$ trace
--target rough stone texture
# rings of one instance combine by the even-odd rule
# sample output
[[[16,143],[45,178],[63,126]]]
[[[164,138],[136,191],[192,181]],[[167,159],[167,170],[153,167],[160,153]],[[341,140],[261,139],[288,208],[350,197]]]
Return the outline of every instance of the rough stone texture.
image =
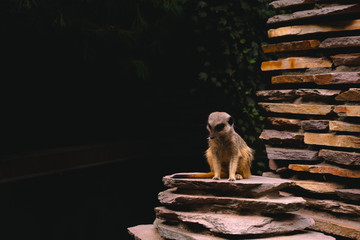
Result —
[[[291,57],[283,59],[274,61],[270,61],[262,62],[261,66],[261,70],[264,71],[283,70],[290,69],[294,69],[315,68],[328,68],[332,67],[332,62],[329,61],[325,59],[320,58],[298,57]]]
[[[360,170],[346,169],[335,166],[323,164],[315,165],[292,164],[291,165],[290,163],[289,168],[290,169],[296,171],[301,171],[313,173],[324,174],[329,174],[342,177],[351,178],[360,178]]]
[[[301,120],[297,119],[293,119],[274,117],[268,117],[267,120],[273,127],[280,129],[299,129],[301,124]]]
[[[273,101],[274,100],[291,100],[297,98],[296,91],[295,89],[289,89],[285,90],[267,90],[257,91],[256,94],[258,98],[265,100]]]
[[[355,124],[339,121],[330,121],[329,123],[329,127],[330,131],[334,131],[349,132],[360,132],[360,126],[359,124]]]
[[[130,235],[134,237],[135,240],[165,240],[165,238],[162,238],[157,230],[154,226],[153,224],[147,224],[145,225],[140,225],[128,228],[128,231]]]
[[[329,129],[329,120],[304,120],[302,121],[301,122],[301,128],[306,131],[328,131]]]
[[[282,160],[299,160],[312,161],[316,161],[319,159],[318,156],[318,151],[299,149],[278,148],[277,148],[266,146],[266,149],[267,155],[269,159]]]
[[[330,133],[314,133],[306,132],[304,135],[304,142],[307,144],[317,145],[332,146],[337,147],[356,148],[360,148],[360,138],[358,137],[347,135],[337,135]]]
[[[270,213],[282,213],[296,211],[304,207],[306,202],[303,198],[297,197],[271,197],[266,196],[259,198],[250,198],[228,197],[210,195],[186,194],[175,193],[176,189],[168,189],[168,190],[161,192],[158,197],[161,204],[168,206],[192,206],[192,211],[198,209],[198,210],[205,209],[212,212],[225,212],[232,211],[239,212],[244,209],[251,210],[255,212]]]
[[[306,198],[306,203],[307,207],[316,209],[323,210],[335,213],[347,214],[351,215],[360,216],[360,206],[352,204],[344,203],[340,201],[330,200],[323,200]]]
[[[298,187],[304,190],[312,193],[325,194],[335,194],[336,190],[344,187],[343,185],[336,183],[325,182],[321,182],[306,180],[294,180],[296,187]]]
[[[301,145],[303,142],[304,138],[304,134],[299,132],[280,131],[276,130],[264,129],[259,137],[259,138],[268,142],[272,144],[282,144]]]
[[[269,5],[274,8],[277,9],[290,7],[297,6],[301,5],[310,4],[317,2],[319,0],[275,0],[277,1],[270,2]]]
[[[359,47],[360,45],[360,36],[350,36],[346,37],[340,37],[328,38],[321,42],[321,43],[319,47],[322,48],[333,48],[352,47]]]
[[[338,5],[320,8],[319,9],[315,9],[299,11],[287,14],[276,15],[268,19],[267,24],[271,24],[278,23],[287,22],[295,20],[305,19],[309,18],[326,16],[330,16],[338,14],[344,14],[348,13],[357,12],[359,11],[359,5],[357,4],[350,4],[348,5]]]
[[[338,101],[360,101],[360,88],[350,88],[349,90],[339,94],[339,95],[334,98]]]
[[[289,213],[285,214],[271,216],[253,215],[238,215],[197,212],[183,212],[170,210],[163,207],[157,207],[155,210],[157,218],[167,220],[171,222],[178,222],[195,224],[200,225],[212,232],[228,235],[240,235],[279,234],[291,232],[298,230],[302,230],[314,224],[314,222],[311,218]]]
[[[241,196],[255,196],[253,197],[264,195],[268,193],[280,190],[280,189],[288,187],[292,185],[292,181],[288,180],[280,179],[269,178],[258,176],[252,176],[251,178],[234,181],[229,181],[226,179],[217,180],[209,179],[202,179],[182,178],[183,174],[172,174],[174,175],[165,176],[163,179],[164,185],[168,187],[176,187],[186,189],[214,190],[225,192],[229,192]]]
[[[314,24],[312,25],[299,25],[282,27],[268,30],[268,37],[270,38],[286,36],[294,36],[305,35],[309,34],[320,33],[337,32],[342,31],[359,30],[360,28],[360,20],[353,20],[351,21],[344,21],[332,22],[327,25]]]
[[[331,57],[331,58],[333,62],[334,66],[339,66],[343,65],[350,66],[359,66],[360,64],[360,53],[352,53],[350,54],[340,54],[332,56]]]
[[[267,112],[284,113],[298,114],[315,115],[326,115],[332,112],[332,110],[334,106],[332,105],[325,105],[303,104],[299,104],[277,103],[265,103],[261,102],[257,104]]]
[[[314,99],[331,100],[341,92],[341,90],[337,90],[321,89],[297,89],[295,90],[296,96],[302,97],[304,99],[310,99],[310,100]]]
[[[292,100],[301,97],[304,99],[314,100],[315,99],[320,99],[324,100],[328,99],[330,100],[339,95],[341,91],[341,90],[316,89],[286,89],[284,90],[267,90],[257,91],[256,93],[257,97],[261,99],[270,101],[279,100]]]
[[[360,105],[356,106],[348,105],[338,105],[340,106],[335,106],[334,111],[335,112],[340,116],[360,117]]]
[[[294,75],[285,75],[273,76],[271,80],[273,84],[292,83],[303,83],[312,82],[319,85],[338,84],[353,84],[360,83],[360,72],[333,72],[331,73],[316,74]]]
[[[323,149],[319,151],[319,157],[323,158],[325,161],[332,162],[339,164],[351,166],[360,166],[360,153],[350,152],[339,151],[324,149]]]
[[[212,235],[208,233],[196,233],[189,231],[186,227],[177,225],[178,226],[173,226],[164,224],[161,220],[157,219],[154,223],[155,227],[157,228],[161,235],[167,239],[184,240],[226,240],[227,238],[220,237]],[[253,240],[335,240],[335,238],[326,235],[318,232],[310,231],[300,231],[295,233],[282,236],[267,237],[255,238],[250,238]],[[246,238],[241,238],[244,239]]]
[[[276,53],[280,52],[299,51],[304,50],[317,49],[320,44],[320,40],[303,40],[299,41],[286,42],[271,44],[264,45],[263,44],[262,49],[264,53]]]
[[[340,218],[323,212],[306,210],[301,210],[300,213],[305,216],[312,217],[315,221],[315,225],[308,227],[314,230],[319,231],[326,233],[359,240],[360,238],[360,219],[356,218],[352,220],[353,219],[345,219],[344,217]]]
[[[359,203],[360,199],[360,189],[338,189],[337,188],[336,193],[340,198],[349,200],[356,201]]]

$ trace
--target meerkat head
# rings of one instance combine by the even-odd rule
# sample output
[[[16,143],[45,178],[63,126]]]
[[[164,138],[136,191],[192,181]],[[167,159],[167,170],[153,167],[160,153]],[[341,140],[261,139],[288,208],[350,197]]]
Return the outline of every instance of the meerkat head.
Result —
[[[232,118],[228,113],[224,112],[214,112],[209,115],[207,126],[207,130],[209,131],[209,137],[210,139],[221,138],[222,136],[226,136],[230,134],[229,133],[234,131],[233,119]]]

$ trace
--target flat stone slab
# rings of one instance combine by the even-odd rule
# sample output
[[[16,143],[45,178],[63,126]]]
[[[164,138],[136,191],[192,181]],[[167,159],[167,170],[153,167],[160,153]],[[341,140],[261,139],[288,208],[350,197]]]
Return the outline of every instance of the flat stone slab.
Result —
[[[264,45],[263,44],[262,49],[264,53],[277,53],[281,52],[298,51],[305,50],[316,49],[320,46],[320,41],[318,40],[303,40],[299,41],[286,42],[271,44]]]
[[[360,53],[352,53],[350,54],[339,54],[332,56],[331,56],[334,66],[343,66],[341,65],[350,66],[359,66],[360,64]]]
[[[323,48],[335,48],[354,47],[359,47],[360,45],[360,36],[349,36],[345,37],[340,37],[328,38],[321,42],[320,46],[318,47]]]
[[[308,180],[294,180],[296,187],[297,187],[301,189],[312,193],[323,194],[335,194],[336,192],[339,188],[343,188],[344,186],[338,183],[324,182],[320,182]]]
[[[145,225],[140,225],[132,227],[129,227],[128,230],[129,234],[134,237],[135,240],[165,240],[165,238],[161,237],[159,233],[153,224],[147,224]]]
[[[315,100],[319,99],[324,100],[331,100],[333,99],[340,94],[341,90],[318,89],[286,89],[284,90],[267,90],[257,91],[256,93],[257,97],[261,99],[270,101],[287,100],[293,100],[297,98],[301,97],[304,99],[311,100]]]
[[[337,96],[334,98],[338,101],[356,101],[354,102],[360,101],[360,88],[350,88],[349,90],[341,93]]]
[[[226,212],[230,211],[239,213],[243,210],[252,210],[253,212],[270,213],[282,213],[296,211],[304,207],[305,207],[306,201],[300,197],[268,197],[268,196],[257,198],[224,197],[209,195],[199,195],[195,193],[194,195],[176,193],[176,187],[159,193],[158,197],[161,204],[174,207],[183,206],[191,207],[192,210],[201,210],[206,209],[206,211],[215,212]]]
[[[199,233],[193,232],[183,226],[178,226],[180,225],[175,226],[164,224],[164,222],[158,219],[153,223],[163,237],[167,239],[182,240],[227,240],[227,238],[220,237],[208,234],[209,233]],[[254,240],[316,240],[335,240],[335,238],[326,235],[322,233],[311,231],[307,231],[303,230],[305,231],[300,231],[295,233],[282,236],[281,235],[272,237],[252,238],[250,239]],[[240,239],[248,239],[243,237]]]
[[[301,171],[313,173],[322,174],[329,174],[342,177],[351,178],[360,178],[360,170],[347,169],[325,164],[314,165],[296,164],[289,164],[289,169],[296,171]]]
[[[360,153],[352,152],[339,151],[324,149],[323,149],[319,151],[319,157],[323,158],[325,161],[332,162],[343,165],[354,166],[360,166]]]
[[[302,121],[301,122],[301,128],[306,131],[328,131],[329,129],[329,120],[304,120]]]
[[[295,83],[310,83],[310,82],[314,83],[318,85],[341,84],[355,84],[360,83],[360,72],[330,72],[332,73],[314,74],[291,75],[283,75],[273,76],[271,79],[272,84]]]
[[[360,117],[360,105],[354,106],[356,105],[338,105],[340,106],[335,106],[334,111],[336,113],[340,116],[341,116],[348,117],[346,116],[353,117]]]
[[[179,173],[170,175],[163,177],[163,182],[165,186],[170,187],[176,187],[180,189],[192,189],[218,191],[232,195],[245,196],[252,196],[254,197],[264,195],[271,192],[277,191],[284,188],[291,186],[293,182],[289,180],[269,178],[265,177],[257,176],[254,175],[250,177],[252,178],[233,181],[229,181],[226,179],[217,180],[209,179],[205,179],[184,178],[183,176],[187,174],[198,174],[196,173]]]
[[[279,160],[298,160],[311,161],[315,161],[319,160],[318,153],[318,151],[302,149],[284,148],[278,148],[266,146],[267,157],[270,159]]]
[[[188,224],[193,224],[200,225],[212,232],[227,235],[253,235],[276,234],[286,233],[304,229],[314,224],[314,222],[311,218],[289,213],[285,214],[275,215],[271,217],[270,216],[252,215],[242,215],[222,214],[198,212],[183,212],[170,210],[164,207],[159,207],[155,208],[157,218],[158,218],[172,222],[180,222]]]
[[[360,216],[360,206],[358,205],[350,204],[339,201],[333,200],[324,200],[316,199],[306,198],[306,203],[307,207],[322,210],[331,212],[336,213],[347,214],[356,216]]]
[[[316,68],[328,68],[332,67],[332,62],[329,61],[325,59],[320,58],[300,57],[288,57],[290,58],[280,59],[281,60],[268,61],[262,62],[261,66],[261,70],[264,71],[284,70],[291,69],[295,69]]]
[[[297,36],[310,34],[321,33],[337,32],[344,31],[359,30],[360,28],[360,20],[353,20],[349,21],[345,21],[331,22],[326,25],[315,24],[305,25],[298,25],[282,27],[274,29],[269,29],[268,32],[268,37],[271,38],[287,36]]]
[[[349,132],[360,132],[360,124],[346,123],[348,122],[338,121],[330,121],[329,124],[329,130],[332,131]]]
[[[333,105],[326,105],[304,104],[300,104],[278,103],[271,103],[259,102],[258,105],[263,109],[268,112],[283,113],[297,114],[314,115],[326,115],[332,112],[332,111],[334,107]]]
[[[267,117],[267,121],[273,126],[278,129],[299,129],[301,125],[301,120],[297,119],[293,119],[276,117]]]
[[[340,198],[355,201],[360,201],[360,189],[338,189],[337,188],[336,193]]]
[[[304,143],[304,134],[299,132],[280,131],[276,130],[268,129],[264,129],[259,137],[261,139],[270,143],[271,144],[281,144],[296,145],[300,145]]]
[[[277,0],[269,3],[270,6],[276,9],[286,8],[291,7],[303,5],[312,4],[320,0]]]
[[[314,133],[306,132],[304,135],[304,142],[307,144],[317,145],[330,146],[339,147],[352,148],[356,148],[356,149],[360,148],[360,138],[358,137],[353,136],[349,135],[338,135],[330,133]]]

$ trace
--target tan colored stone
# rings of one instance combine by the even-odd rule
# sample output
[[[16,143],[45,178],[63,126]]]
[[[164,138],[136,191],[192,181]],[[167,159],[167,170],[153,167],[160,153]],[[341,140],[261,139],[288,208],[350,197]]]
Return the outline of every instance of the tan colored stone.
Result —
[[[285,90],[267,90],[257,91],[256,94],[259,99],[271,101],[278,100],[289,100],[297,98],[296,91],[295,89],[287,89]]]
[[[315,49],[320,45],[320,41],[318,40],[300,40],[302,41],[284,42],[280,43],[263,45],[262,49],[264,53],[277,53],[282,52],[297,51]]]
[[[280,89],[276,89],[274,90],[267,90],[257,91],[256,94],[259,99],[270,101],[287,100],[292,100],[301,97],[304,99],[309,100],[315,100],[319,99],[324,100],[331,100],[341,92],[341,90],[319,89],[286,89],[282,90]]]
[[[277,0],[269,3],[270,6],[276,9],[279,9],[284,8],[297,6],[302,5],[312,4],[320,0]]]
[[[332,67],[332,63],[330,61],[323,59],[319,58],[297,57],[290,57],[288,58],[274,61],[270,61],[262,62],[261,66],[261,70],[264,71],[282,70],[293,69],[315,68],[328,68]]]
[[[334,66],[339,66],[343,65],[352,66],[359,66],[360,64],[360,53],[352,53],[350,54],[340,54],[332,56],[331,57],[332,61],[333,59]]]
[[[314,133],[306,132],[304,135],[304,142],[307,144],[317,145],[330,146],[338,147],[355,148],[360,148],[360,138],[358,137],[347,135],[337,135],[330,133]]]
[[[144,225],[140,225],[132,227],[130,227],[127,229],[130,235],[134,237],[135,240],[165,240],[165,239],[161,237],[157,230],[153,225],[154,224],[148,224]]]
[[[268,142],[271,144],[282,144],[299,145],[303,143],[304,136],[303,133],[297,132],[281,131],[269,129],[264,129],[259,137],[259,138]]]
[[[338,151],[326,149],[321,149],[319,152],[319,157],[323,158],[325,161],[330,162],[331,162],[343,165],[354,166],[360,166],[360,153],[352,152]]]
[[[347,219],[343,217],[340,218],[327,213],[320,211],[306,210],[302,209],[299,213],[305,216],[311,217],[315,220],[315,224],[309,228],[314,230],[324,232],[324,233],[336,235],[348,238],[360,240],[360,219],[358,218],[351,219]]]
[[[335,97],[336,100],[339,101],[360,101],[360,88],[350,88],[349,90],[342,93]]]
[[[359,47],[360,45],[360,36],[348,36],[344,37],[340,37],[328,38],[321,42],[319,48],[336,48],[355,47]]]
[[[360,117],[360,105],[338,105],[340,106],[335,106],[334,111],[335,112],[340,116],[358,117]]]
[[[268,117],[267,120],[271,125],[279,129],[299,129],[301,122],[301,120],[297,119],[293,119],[274,117]]]
[[[335,191],[344,187],[344,186],[338,183],[322,182],[313,181],[307,180],[294,180],[296,186],[306,191],[314,193],[325,194],[335,194]]]
[[[332,105],[323,105],[303,104],[299,104],[277,103],[267,103],[261,102],[257,104],[267,112],[284,113],[298,114],[313,115],[326,115],[332,112],[332,110],[334,106]]]
[[[323,174],[329,174],[342,177],[351,178],[360,178],[360,170],[346,169],[335,166],[324,164],[314,165],[294,164],[289,164],[289,169],[296,171],[308,172],[312,173]]]
[[[336,32],[343,31],[360,30],[360,21],[358,18],[357,20],[345,21],[332,22],[327,24],[328,25],[319,25],[321,24],[315,25],[316,24],[310,25],[298,25],[282,27],[268,30],[268,37],[270,38],[286,36],[295,36],[319,33]]]
[[[358,124],[349,123],[340,121],[329,121],[329,130],[332,131],[350,132],[360,132],[360,125]]]
[[[266,146],[267,157],[270,159],[281,160],[296,160],[311,161],[315,161],[319,159],[318,156],[318,151],[303,149],[277,148]]]
[[[335,5],[322,7],[322,8],[299,11],[298,11],[291,13],[276,15],[268,19],[267,24],[271,24],[288,22],[291,21],[304,19],[316,17],[329,16],[340,14],[344,14],[356,12],[359,12],[359,5],[357,4],[350,4],[348,5]]]
[[[336,213],[347,214],[351,215],[360,216],[360,206],[352,204],[344,203],[340,201],[332,200],[323,200],[317,199],[305,198],[307,207],[331,212]]]
[[[338,84],[355,84],[360,83],[360,72],[332,72],[334,73],[315,74],[293,75],[285,75],[273,76],[271,80],[272,84],[293,83],[302,83],[313,82],[319,85]]]
[[[360,189],[340,189],[336,190],[336,193],[340,198],[349,200],[354,201],[360,202]]]

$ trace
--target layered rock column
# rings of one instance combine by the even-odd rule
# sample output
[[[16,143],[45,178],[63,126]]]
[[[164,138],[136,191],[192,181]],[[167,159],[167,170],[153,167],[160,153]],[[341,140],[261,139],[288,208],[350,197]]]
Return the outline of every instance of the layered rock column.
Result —
[[[168,189],[159,193],[158,198],[162,206],[155,208],[156,219],[152,225],[139,225],[128,230],[136,239],[188,239],[193,240],[256,239],[261,239],[265,240],[276,239],[290,240],[301,239],[335,239],[330,236],[305,229],[315,224],[311,217],[293,213],[304,208],[306,202],[302,197],[282,196],[278,191],[293,185],[293,181],[257,176],[253,176],[249,179],[238,180],[233,182],[227,180],[197,179],[184,178],[181,173],[163,177],[164,184]]]
[[[284,9],[287,14],[279,14],[267,20],[269,44],[262,48],[270,60],[262,63],[261,70],[270,74],[268,90],[257,92],[259,106],[267,118],[267,125],[260,137],[264,140],[271,171],[267,176],[290,178],[296,182],[296,190],[288,190],[297,196],[306,197],[307,205],[304,215],[314,217],[315,225],[309,228],[353,239],[360,239],[360,201],[360,35],[360,5],[358,1],[330,1],[310,0],[277,0],[269,4],[279,12]]]

